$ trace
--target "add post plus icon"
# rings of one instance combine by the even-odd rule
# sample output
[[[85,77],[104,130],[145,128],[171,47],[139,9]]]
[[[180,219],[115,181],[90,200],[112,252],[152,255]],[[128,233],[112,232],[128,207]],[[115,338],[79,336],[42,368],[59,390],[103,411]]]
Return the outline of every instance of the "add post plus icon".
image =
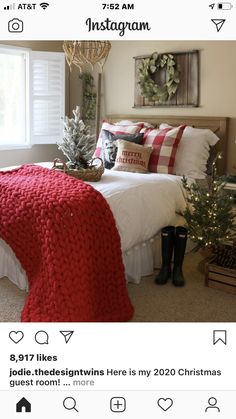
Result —
[[[124,412],[126,409],[126,399],[122,397],[114,397],[110,399],[110,410],[113,412]]]

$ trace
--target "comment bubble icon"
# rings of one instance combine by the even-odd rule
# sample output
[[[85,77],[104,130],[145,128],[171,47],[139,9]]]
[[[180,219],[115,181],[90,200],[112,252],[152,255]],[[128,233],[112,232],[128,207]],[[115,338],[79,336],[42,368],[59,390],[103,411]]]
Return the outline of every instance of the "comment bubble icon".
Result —
[[[35,335],[35,340],[38,344],[42,345],[50,343],[49,342],[49,336],[47,332],[42,330],[40,331],[38,331]]]

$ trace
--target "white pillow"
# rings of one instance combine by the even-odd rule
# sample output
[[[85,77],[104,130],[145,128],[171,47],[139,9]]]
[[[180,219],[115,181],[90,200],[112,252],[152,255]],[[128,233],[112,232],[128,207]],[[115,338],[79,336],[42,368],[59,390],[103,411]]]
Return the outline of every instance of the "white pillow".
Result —
[[[210,146],[214,146],[220,139],[209,129],[204,129],[194,128],[190,126],[187,126],[184,131],[180,142],[178,146],[175,160],[174,169],[174,173],[177,175],[185,175],[197,179],[202,179],[206,177],[207,163],[209,156]],[[159,127],[163,129],[171,126],[163,123]]]
[[[143,127],[146,128],[154,128],[156,127],[146,122],[141,122],[143,121],[137,122],[136,122],[128,120],[122,120],[120,121],[115,123],[115,125],[139,125],[143,124]]]

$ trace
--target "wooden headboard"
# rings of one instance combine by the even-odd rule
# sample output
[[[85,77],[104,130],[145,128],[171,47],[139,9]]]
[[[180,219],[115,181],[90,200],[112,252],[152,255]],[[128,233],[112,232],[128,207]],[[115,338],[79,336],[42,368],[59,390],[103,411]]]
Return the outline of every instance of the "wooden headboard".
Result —
[[[227,156],[228,125],[228,118],[224,117],[212,117],[190,116],[176,116],[142,115],[132,115],[107,115],[106,120],[113,123],[122,120],[130,120],[135,122],[142,121],[158,126],[162,123],[166,123],[171,125],[176,126],[183,124],[189,125],[198,128],[207,128],[212,130],[221,140],[215,146],[217,152],[219,151],[223,152],[223,158],[217,161],[218,174],[222,175],[226,174]]]

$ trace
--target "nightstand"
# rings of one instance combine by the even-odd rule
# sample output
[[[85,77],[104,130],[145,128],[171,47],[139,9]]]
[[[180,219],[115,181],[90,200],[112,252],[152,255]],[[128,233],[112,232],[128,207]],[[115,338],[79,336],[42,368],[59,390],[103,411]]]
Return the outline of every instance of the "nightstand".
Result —
[[[231,262],[233,256],[235,258],[235,253],[231,254],[229,259],[227,249],[231,251],[233,244],[233,240],[229,240],[224,243],[225,251],[226,253],[223,253],[223,260],[220,254],[220,260],[224,262],[221,264],[219,260],[217,254],[213,260],[206,264],[205,272],[206,284],[207,286],[223,291],[234,294],[236,294],[236,270],[233,265],[232,267],[227,265],[228,261]],[[227,182],[224,187],[225,193],[229,193],[233,196],[234,200],[233,205],[234,223],[236,226],[236,183]]]

